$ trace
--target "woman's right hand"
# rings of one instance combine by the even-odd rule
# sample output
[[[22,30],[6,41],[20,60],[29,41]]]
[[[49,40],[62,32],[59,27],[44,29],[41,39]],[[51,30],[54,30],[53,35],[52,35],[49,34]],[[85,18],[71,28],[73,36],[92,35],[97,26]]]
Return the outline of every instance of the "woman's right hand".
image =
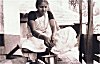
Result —
[[[44,44],[48,47],[50,46],[50,41],[51,39],[50,38],[45,36],[44,40]]]

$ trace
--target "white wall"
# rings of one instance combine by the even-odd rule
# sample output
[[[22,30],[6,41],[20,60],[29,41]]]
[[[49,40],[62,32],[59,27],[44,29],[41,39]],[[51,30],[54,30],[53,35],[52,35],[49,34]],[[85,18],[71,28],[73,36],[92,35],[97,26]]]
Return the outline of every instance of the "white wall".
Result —
[[[69,6],[68,1],[70,0],[47,0],[49,1],[49,5],[52,12],[55,18],[59,25],[60,24],[64,24],[73,23],[73,20],[78,23],[77,20],[78,22],[79,18],[78,13],[72,12],[69,8]],[[28,12],[31,10],[36,10],[35,5],[36,0],[20,0],[20,12],[25,12],[23,13]]]
[[[3,0],[3,6],[4,20],[4,34],[6,34],[19,35],[20,33],[20,21],[19,8],[19,4],[18,0]]]
[[[33,10],[36,10],[35,6],[36,0],[19,0],[19,9],[21,13],[25,13]]]

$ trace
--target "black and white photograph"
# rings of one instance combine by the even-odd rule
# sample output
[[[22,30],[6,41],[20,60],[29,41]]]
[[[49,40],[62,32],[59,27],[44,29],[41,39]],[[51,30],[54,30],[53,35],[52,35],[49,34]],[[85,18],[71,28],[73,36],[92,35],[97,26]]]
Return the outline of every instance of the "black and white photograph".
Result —
[[[100,4],[99,0],[0,0],[0,64],[100,64]]]

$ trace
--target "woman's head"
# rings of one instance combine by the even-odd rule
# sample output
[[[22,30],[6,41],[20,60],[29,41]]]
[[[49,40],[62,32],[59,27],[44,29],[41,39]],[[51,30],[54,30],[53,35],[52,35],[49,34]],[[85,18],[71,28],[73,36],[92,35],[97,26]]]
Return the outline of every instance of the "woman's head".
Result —
[[[36,7],[41,14],[44,14],[47,10],[48,12],[49,7],[48,6],[49,4],[47,0],[37,0],[36,3]]]

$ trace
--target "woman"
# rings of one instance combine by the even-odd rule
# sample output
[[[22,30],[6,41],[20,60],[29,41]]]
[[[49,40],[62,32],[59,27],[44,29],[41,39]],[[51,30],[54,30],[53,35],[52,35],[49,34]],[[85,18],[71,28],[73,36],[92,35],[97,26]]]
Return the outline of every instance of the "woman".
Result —
[[[30,37],[25,41],[23,42],[22,47],[22,48],[26,48],[34,52],[43,52],[47,49],[45,48],[50,48],[53,53],[58,55],[58,57],[59,57],[63,60],[64,58],[68,59],[66,60],[67,62],[77,60],[74,56],[75,55],[71,55],[72,52],[70,52],[74,49],[75,45],[76,43],[77,45],[76,33],[74,29],[70,27],[67,27],[63,29],[57,30],[59,29],[56,22],[55,21],[55,20],[52,13],[49,10],[49,4],[47,0],[37,0],[36,3],[36,5],[37,11],[33,11],[29,12],[28,19],[28,24],[32,34],[32,37]],[[65,58],[64,56],[65,54]],[[75,51],[74,52],[75,54]]]

